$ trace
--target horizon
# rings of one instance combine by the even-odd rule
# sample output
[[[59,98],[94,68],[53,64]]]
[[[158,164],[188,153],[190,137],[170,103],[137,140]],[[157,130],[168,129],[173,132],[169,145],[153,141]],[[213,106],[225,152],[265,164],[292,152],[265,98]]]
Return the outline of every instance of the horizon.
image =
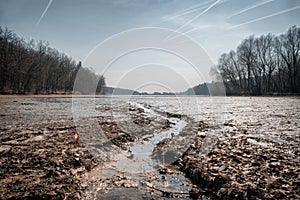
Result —
[[[82,61],[85,67],[91,67],[100,75],[105,70],[100,61],[91,59],[99,44],[114,36],[123,34],[127,31],[150,27],[155,27],[180,33],[183,37],[177,38],[171,35],[171,39],[175,39],[172,44],[180,48],[187,44],[189,38],[203,50],[201,57],[204,61],[203,65],[199,66],[199,74],[180,58],[165,52],[159,52],[151,50],[135,52],[120,59],[104,74],[108,86],[121,88],[151,93],[155,92],[181,92],[202,83],[212,81],[209,72],[211,65],[216,64],[220,55],[236,48],[241,41],[250,35],[259,35],[271,33],[277,35],[284,33],[290,27],[294,25],[299,26],[300,9],[300,2],[295,0],[283,1],[275,0],[245,1],[241,2],[237,0],[208,0],[199,2],[194,0],[182,1],[177,0],[155,1],[99,1],[93,0],[84,2],[80,1],[75,2],[50,0],[38,1],[34,0],[22,1],[6,1],[0,0],[1,15],[0,20],[1,24],[25,39],[33,38],[37,40],[46,40],[50,42],[50,46],[74,58],[77,62]],[[125,45],[135,42],[137,37],[132,37]],[[117,49],[120,42],[112,46]]]
[[[191,87],[191,88],[186,88],[186,90],[177,92],[172,93],[174,92],[160,91],[162,92],[155,91],[149,92],[142,90],[134,90],[126,88],[123,88],[113,87],[109,85],[106,85],[105,88],[119,89],[132,91],[133,92],[137,92],[141,94],[146,93],[147,95],[151,95],[155,93],[164,94],[162,93],[176,94],[185,93],[187,90],[200,85],[209,84],[211,83],[205,82],[201,83],[200,83]]]

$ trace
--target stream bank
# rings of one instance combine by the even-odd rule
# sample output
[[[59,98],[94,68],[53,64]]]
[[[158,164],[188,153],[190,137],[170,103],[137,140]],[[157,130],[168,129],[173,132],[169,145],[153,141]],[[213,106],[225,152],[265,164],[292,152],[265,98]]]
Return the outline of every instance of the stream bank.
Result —
[[[178,168],[168,161],[169,155],[164,155],[165,160],[155,159],[153,152],[157,145],[164,140],[171,140],[177,137],[187,124],[186,120],[180,115],[168,113],[158,112],[150,107],[152,106],[134,103],[130,105],[129,110],[133,116],[132,119],[137,113],[139,121],[132,120],[133,123],[142,126],[142,129],[136,128],[127,133],[135,138],[134,142],[130,141],[120,145],[124,150],[114,155],[100,167],[93,169],[87,176],[84,185],[89,185],[86,198],[91,199],[103,198],[108,199],[113,198],[118,194],[125,198],[143,199],[171,198],[176,199],[190,199],[190,192],[193,188],[193,184],[178,170]],[[113,122],[114,126],[118,126],[119,122]],[[153,133],[153,124],[156,130]],[[151,124],[153,119],[155,119],[155,123]],[[131,123],[127,121],[127,126]],[[111,131],[106,130],[108,134]],[[139,129],[141,133],[137,134]],[[172,157],[173,161],[177,159]]]

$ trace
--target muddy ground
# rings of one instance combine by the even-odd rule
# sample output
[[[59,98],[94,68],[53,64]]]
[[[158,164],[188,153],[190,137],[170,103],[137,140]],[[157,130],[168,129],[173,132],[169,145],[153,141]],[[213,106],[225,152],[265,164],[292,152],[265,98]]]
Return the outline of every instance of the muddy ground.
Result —
[[[80,182],[81,175],[98,164],[93,157],[75,137],[76,131],[71,121],[60,123],[47,123],[47,124],[29,127],[1,128],[0,145],[0,173],[0,199],[80,199],[84,190]]]
[[[0,199],[89,199],[91,192],[89,188],[93,186],[100,190],[100,186],[96,185],[86,178],[90,174],[94,173],[95,169],[102,168],[106,162],[110,162],[115,155],[121,152],[127,152],[132,143],[138,140],[146,140],[158,131],[169,129],[173,124],[166,119],[158,116],[152,116],[145,114],[144,109],[131,106],[126,110],[130,113],[130,118],[120,117],[116,119],[112,116],[91,116],[80,118],[76,122],[73,118],[70,98],[45,97],[37,96],[25,98],[10,96],[6,98],[0,98],[1,102],[0,155]],[[105,182],[113,186],[114,192],[120,187],[124,189],[136,186],[130,182],[131,178],[118,174],[114,171],[114,176]],[[110,198],[107,193],[109,189],[103,187],[106,194],[93,194],[93,198]],[[100,112],[110,112],[112,108],[105,106],[95,108]],[[89,129],[91,119],[97,123],[99,129]],[[156,197],[162,196],[161,192],[157,191]],[[97,177],[97,185],[103,180]],[[81,131],[86,131],[83,138]],[[148,180],[152,175],[146,176]],[[99,134],[105,136],[100,138]]]
[[[145,104],[133,105],[118,103],[117,109],[106,99],[101,99],[95,108],[96,114],[83,110],[89,114],[74,122],[71,98],[51,97],[20,97],[10,96],[9,98],[1,97],[0,124],[0,199],[117,199],[121,196],[133,199],[161,199],[176,198],[195,199],[199,198],[218,199],[300,199],[300,149],[299,98],[262,98],[258,100],[264,103],[256,103],[250,98],[234,98],[228,109],[224,112],[226,116],[221,124],[212,123],[211,114],[207,108],[201,118],[195,117],[186,110],[181,114],[176,108],[164,110],[154,104],[158,101],[144,100]],[[176,124],[170,119],[177,119],[187,123],[178,134],[162,140],[155,146],[152,157],[158,166],[154,171],[139,173],[130,173],[121,171],[115,166],[118,160],[125,158],[124,162],[135,162],[133,153],[130,148],[138,143],[145,143],[158,133],[169,130]],[[98,130],[91,126],[91,121],[96,122]],[[169,190],[165,185],[171,185],[173,189]],[[116,115],[111,113],[122,113],[125,115]],[[179,190],[173,188],[178,185]]]

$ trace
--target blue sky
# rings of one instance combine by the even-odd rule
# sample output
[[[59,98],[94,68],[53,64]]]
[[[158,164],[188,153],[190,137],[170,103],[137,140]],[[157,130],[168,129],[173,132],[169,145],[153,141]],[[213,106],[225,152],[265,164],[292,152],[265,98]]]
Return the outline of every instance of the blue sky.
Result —
[[[285,32],[291,25],[300,25],[300,0],[294,0],[180,0],[50,0],[0,0],[0,25],[5,26],[24,38],[31,38],[49,41],[52,46],[77,60],[84,60],[91,50],[100,43],[111,36],[130,29],[146,27],[155,27],[166,28],[183,33],[197,42],[207,53],[212,62],[216,63],[220,54],[236,48],[242,39],[252,34],[258,35],[270,33],[279,34]],[[127,83],[119,79],[115,72],[120,70],[117,66],[106,77],[109,85],[133,88],[140,87],[135,83]],[[208,67],[203,72],[204,80],[191,80],[189,84],[196,84],[208,80]],[[101,73],[101,68],[95,63],[88,62],[96,71]],[[170,56],[159,55],[160,59],[168,59],[174,61]],[[173,90],[182,90],[183,86],[173,86]],[[176,40],[179,46],[186,41],[182,40]],[[176,69],[176,63],[167,61],[168,65],[173,65]],[[149,55],[138,54],[139,59]],[[182,62],[178,61],[177,65],[183,66]],[[153,66],[153,70],[158,70],[157,66]],[[171,77],[169,83],[175,82]],[[122,85],[117,85],[117,82],[122,82]],[[126,63],[130,65],[129,58]],[[154,82],[159,80],[152,78]]]

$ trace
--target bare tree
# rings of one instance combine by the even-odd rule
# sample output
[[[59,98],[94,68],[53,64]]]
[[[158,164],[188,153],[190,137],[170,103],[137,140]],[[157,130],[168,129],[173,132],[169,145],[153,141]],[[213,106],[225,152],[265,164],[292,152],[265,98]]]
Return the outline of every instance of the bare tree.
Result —
[[[286,34],[281,35],[278,39],[279,40],[277,48],[277,50],[285,64],[286,68],[287,67],[290,85],[290,91],[293,92],[299,92],[299,86],[297,79],[299,71],[299,59],[300,39],[300,29],[295,26],[294,26],[290,28],[289,29]]]
[[[240,65],[246,69],[247,88],[248,92],[252,92],[252,85],[253,75],[252,77],[253,71],[253,66],[255,61],[254,42],[254,37],[253,35],[242,41],[242,43],[238,46],[237,51],[238,61]]]
[[[104,77],[96,74],[92,70],[82,67],[80,62],[78,64],[70,57],[57,51],[57,50],[50,47],[48,41],[37,41],[31,40],[27,42],[23,39],[14,34],[6,28],[0,27],[0,93],[44,93],[46,94],[58,92],[69,92],[73,91],[73,87],[76,76],[80,68],[82,68],[86,76],[86,80],[97,85],[97,90],[102,91],[105,85],[105,81]],[[96,80],[101,80],[99,84],[95,83]]]
[[[222,54],[220,57],[217,65],[224,79],[227,91],[236,94],[245,92],[257,95],[261,94],[276,93],[276,92],[283,93],[300,93],[300,57],[299,53],[300,45],[300,28],[294,26],[288,29],[287,33],[277,36],[270,34],[257,37],[251,36],[246,39],[238,46],[236,51],[231,51],[227,54]]]

